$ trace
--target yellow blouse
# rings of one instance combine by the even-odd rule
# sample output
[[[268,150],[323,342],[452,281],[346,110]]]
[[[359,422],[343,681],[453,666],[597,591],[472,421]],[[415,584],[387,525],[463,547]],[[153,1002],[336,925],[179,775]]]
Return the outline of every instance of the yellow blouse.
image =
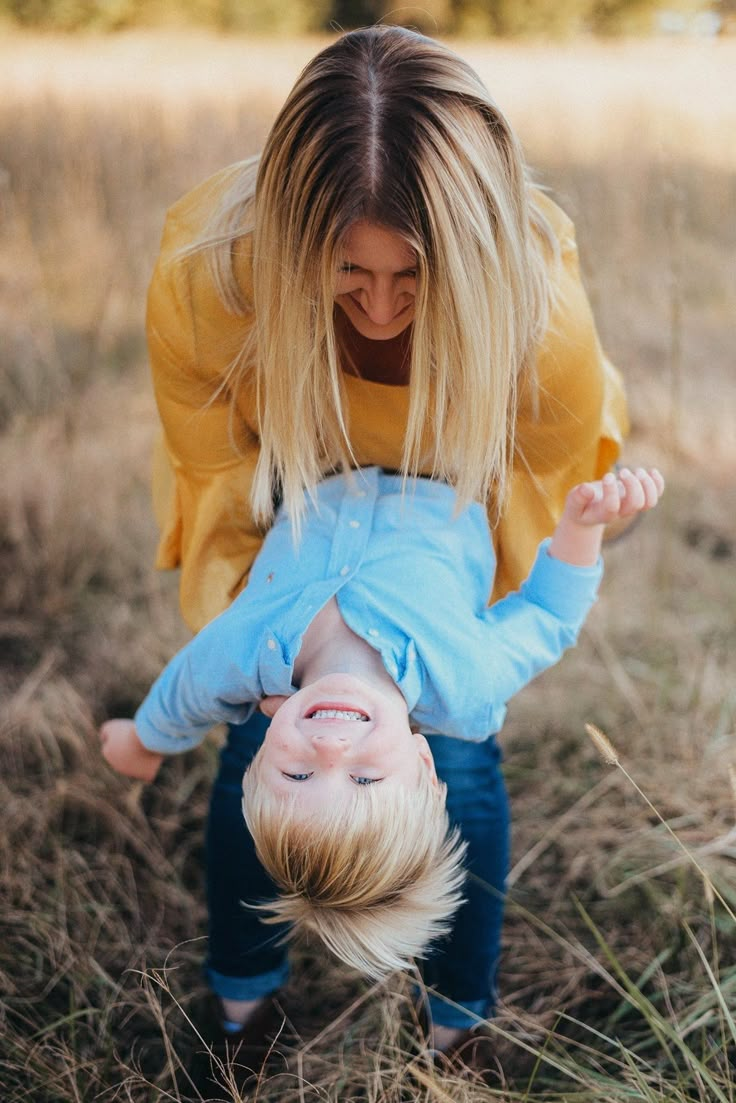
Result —
[[[154,457],[154,504],[161,531],[156,566],[163,569],[181,567],[180,596],[183,616],[195,632],[222,611],[245,585],[263,536],[251,517],[249,491],[259,449],[253,392],[241,387],[234,412],[229,393],[220,385],[253,319],[228,312],[218,296],[203,253],[179,256],[181,250],[197,239],[213,207],[238,170],[237,164],[219,173],[181,199],[169,212],[148,298],[147,329],[155,392],[164,432]],[[603,354],[580,277],[573,224],[549,198],[540,194],[536,198],[559,238],[562,260],[556,277],[555,304],[547,334],[538,351],[539,406],[535,412],[530,392],[521,392],[517,424],[517,449],[507,507],[493,534],[498,561],[494,598],[518,586],[532,564],[539,541],[553,530],[568,489],[578,481],[601,476],[613,464],[628,426],[622,379]],[[371,382],[345,374],[345,388],[354,453],[358,464],[399,469],[409,401],[409,388]],[[250,239],[240,240],[234,259],[236,276],[247,300],[251,298],[252,278]]]

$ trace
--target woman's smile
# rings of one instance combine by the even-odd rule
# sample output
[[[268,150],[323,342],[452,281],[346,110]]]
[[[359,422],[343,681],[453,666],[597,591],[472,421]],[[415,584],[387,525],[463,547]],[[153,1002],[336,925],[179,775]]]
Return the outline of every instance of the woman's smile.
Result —
[[[399,233],[391,228],[367,221],[361,220],[352,225],[345,238],[343,260],[338,276],[335,300],[345,313],[353,326],[364,337],[375,340],[386,340],[396,337],[413,322],[416,285],[416,254]]]

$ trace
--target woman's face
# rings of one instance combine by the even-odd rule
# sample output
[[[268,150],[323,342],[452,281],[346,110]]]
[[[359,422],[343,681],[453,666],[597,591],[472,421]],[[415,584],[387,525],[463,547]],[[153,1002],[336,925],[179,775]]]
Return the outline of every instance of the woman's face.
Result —
[[[381,225],[366,221],[358,221],[352,225],[346,236],[337,279],[336,301],[357,331],[364,337],[375,340],[386,340],[397,336],[413,321],[416,285],[416,257],[414,252],[397,232]]]

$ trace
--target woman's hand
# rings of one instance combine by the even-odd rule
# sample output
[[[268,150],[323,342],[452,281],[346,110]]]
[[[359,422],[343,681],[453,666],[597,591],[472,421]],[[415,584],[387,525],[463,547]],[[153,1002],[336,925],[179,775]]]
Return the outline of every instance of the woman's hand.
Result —
[[[163,761],[164,756],[149,750],[142,744],[138,736],[134,722],[127,719],[113,719],[104,723],[99,730],[99,736],[103,757],[116,771],[126,776],[149,782],[154,780]]]

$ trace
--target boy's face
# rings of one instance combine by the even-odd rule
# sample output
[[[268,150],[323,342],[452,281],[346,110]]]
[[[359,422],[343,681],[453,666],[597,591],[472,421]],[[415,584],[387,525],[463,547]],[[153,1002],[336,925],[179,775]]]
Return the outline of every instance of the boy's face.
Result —
[[[288,698],[274,697],[265,699],[261,707],[273,719],[259,755],[260,780],[275,792],[290,796],[296,795],[305,812],[320,812],[345,796],[354,793],[355,787],[380,784],[382,792],[398,787],[417,787],[424,771],[436,780],[431,753],[424,737],[410,730],[406,706],[398,690],[387,693],[353,675],[335,674],[320,678]]]

